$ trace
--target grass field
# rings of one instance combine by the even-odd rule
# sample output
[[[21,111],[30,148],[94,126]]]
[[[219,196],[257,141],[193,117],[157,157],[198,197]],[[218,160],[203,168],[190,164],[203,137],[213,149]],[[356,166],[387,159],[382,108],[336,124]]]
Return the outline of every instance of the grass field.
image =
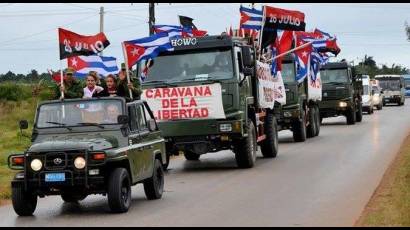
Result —
[[[366,207],[360,219],[357,221],[356,226],[410,226],[410,137],[409,135],[402,146],[401,150],[393,163],[386,172],[379,187],[378,187],[370,201]]]

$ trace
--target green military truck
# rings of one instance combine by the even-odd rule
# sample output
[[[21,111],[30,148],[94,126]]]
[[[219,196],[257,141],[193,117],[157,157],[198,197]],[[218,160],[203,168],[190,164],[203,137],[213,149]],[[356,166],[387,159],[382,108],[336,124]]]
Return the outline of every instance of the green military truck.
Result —
[[[264,157],[275,157],[278,152],[278,142],[277,125],[273,107],[265,108],[259,102],[262,97],[273,104],[273,92],[269,86],[261,89],[257,76],[257,65],[255,48],[247,38],[233,38],[223,35],[219,36],[209,36],[198,38],[185,38],[170,40],[175,51],[162,53],[155,59],[150,68],[147,79],[142,83],[143,93],[141,97],[148,102],[153,111],[166,142],[168,154],[176,155],[183,151],[186,160],[198,160],[202,154],[224,150],[233,150],[237,164],[241,168],[253,168],[256,158],[258,144]],[[140,75],[146,63],[140,63],[139,70]]]
[[[296,67],[294,59],[291,55],[286,55],[282,61],[282,71],[281,71],[286,91],[286,104],[282,106],[278,122],[280,130],[291,130],[293,133],[294,142],[304,142],[308,138],[318,136],[320,131],[320,118],[318,102],[309,97],[308,88],[308,80],[307,76],[300,84],[296,79]]]
[[[163,164],[166,164],[165,144],[152,113],[146,102],[136,101],[127,104],[123,98],[95,98],[91,99],[70,99],[62,101],[48,101],[38,105],[32,135],[32,145],[22,154],[11,155],[8,159],[9,168],[20,171],[11,182],[13,207],[16,213],[21,216],[32,215],[36,208],[38,197],[44,197],[50,195],[60,195],[65,202],[76,202],[82,200],[91,194],[100,194],[107,195],[110,209],[114,212],[127,212],[131,202],[131,186],[143,182],[145,193],[148,199],[158,199],[162,196],[164,184]],[[28,122],[24,120],[20,122],[20,129],[28,129]]]
[[[320,74],[323,86],[322,93],[322,100],[319,104],[321,122],[323,118],[338,116],[342,115],[346,117],[347,123],[348,125],[352,125],[356,122],[362,122],[362,99],[363,87],[360,75],[355,75],[352,71],[351,66],[345,62],[334,62],[332,63],[328,63],[321,67]]]

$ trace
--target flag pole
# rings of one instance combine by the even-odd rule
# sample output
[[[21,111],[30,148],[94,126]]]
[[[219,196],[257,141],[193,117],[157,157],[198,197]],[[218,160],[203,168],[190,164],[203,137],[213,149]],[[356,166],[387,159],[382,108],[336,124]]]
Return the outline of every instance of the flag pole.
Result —
[[[128,84],[131,83],[129,73],[128,60],[126,52],[125,44],[123,41],[122,46],[123,52],[126,68],[126,72],[127,80]],[[129,89],[129,92],[131,100],[133,100],[132,92],[131,89],[127,88]]]
[[[260,62],[262,55],[262,42],[263,32],[265,21],[266,16],[265,13],[265,7],[266,6],[262,5],[262,10],[263,14],[261,28],[259,35],[258,42],[259,48],[258,46],[259,50],[259,54],[258,59]]]
[[[276,59],[286,55],[292,52],[296,51],[305,47],[313,43],[313,41],[306,43],[300,46],[294,48],[288,51],[276,56],[275,57],[268,60],[268,62],[271,61],[276,60]]]
[[[63,75],[62,64],[62,60],[60,60],[60,86],[63,86],[64,88]],[[61,90],[61,99],[64,99],[64,90]]]

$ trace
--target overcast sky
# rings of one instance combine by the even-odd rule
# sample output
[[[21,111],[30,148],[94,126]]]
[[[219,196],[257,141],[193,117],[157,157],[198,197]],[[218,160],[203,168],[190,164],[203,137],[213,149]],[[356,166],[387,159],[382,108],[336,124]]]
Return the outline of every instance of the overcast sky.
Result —
[[[148,3],[101,3],[51,3],[0,3],[0,74],[10,70],[16,73],[28,73],[32,68],[45,73],[49,67],[54,70],[59,69],[60,63],[59,58],[57,28],[61,27],[85,35],[93,35],[99,32],[99,14],[100,6],[104,6],[104,32],[111,43],[104,51],[104,56],[113,56],[117,58],[118,66],[123,60],[120,42],[148,36]],[[406,39],[404,24],[406,20],[410,23],[410,4],[359,4],[287,3],[277,3],[269,5],[292,10],[297,10],[305,12],[306,32],[317,28],[336,35],[341,49],[338,59],[344,58],[358,62],[366,55],[373,56],[378,65],[385,64],[390,66],[394,63],[410,68],[410,43]],[[210,35],[219,34],[231,26],[238,27],[239,21],[239,4],[229,3],[223,4],[207,3],[187,3],[173,4],[161,3],[156,6],[156,24],[179,24],[177,15],[184,15],[194,18],[194,24],[200,29],[207,30]],[[63,60],[63,67],[67,67],[67,62]],[[256,3],[256,8],[260,9],[261,5]],[[247,7],[251,4],[242,4]]]

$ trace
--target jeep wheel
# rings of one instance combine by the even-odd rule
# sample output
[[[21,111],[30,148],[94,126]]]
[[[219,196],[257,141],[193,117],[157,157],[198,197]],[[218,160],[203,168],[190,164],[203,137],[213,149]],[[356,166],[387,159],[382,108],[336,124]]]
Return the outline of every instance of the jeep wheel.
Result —
[[[314,106],[316,114],[315,112],[316,131],[315,136],[319,136],[320,130],[320,128],[322,120],[320,117],[320,113],[319,108],[316,104],[316,106]]]
[[[16,213],[20,216],[31,216],[34,212],[36,208],[37,204],[37,196],[32,193],[29,191],[24,191],[24,186],[22,185],[16,185],[12,187],[12,201],[13,207]]]
[[[197,154],[194,152],[188,150],[184,152],[184,156],[186,159],[187,160],[191,161],[195,161],[199,160],[200,156],[201,155]]]
[[[265,118],[265,132],[266,138],[261,144],[261,151],[263,156],[267,158],[274,158],[277,156],[278,150],[278,138],[277,123],[276,118],[273,112],[268,112]]]
[[[357,114],[354,107],[352,108],[350,108],[347,112],[346,117],[348,126],[349,125],[354,125],[356,121],[356,114]]]
[[[316,116],[316,111],[313,106],[309,108],[308,117],[309,121],[309,125],[307,126],[306,131],[307,138],[311,138],[314,137],[317,131],[315,118]]]
[[[71,203],[75,203],[79,201],[83,200],[88,196],[85,194],[77,194],[67,193],[63,193],[62,192],[61,197],[64,202]]]
[[[166,171],[168,168],[170,161],[170,154],[166,153],[166,162],[163,164],[162,165],[164,171]]]
[[[153,176],[150,178],[144,181],[143,186],[144,184],[144,191],[146,196],[148,200],[152,200],[159,199],[162,197],[164,185],[164,174],[162,166],[161,168],[161,164],[160,160],[156,159],[154,163]]]
[[[357,110],[355,120],[356,122],[360,122],[362,121],[363,113],[363,108],[361,103],[360,103],[358,108],[358,112]]]
[[[124,168],[115,168],[111,173],[109,178],[108,189],[107,196],[108,194],[108,203],[110,208],[112,212],[120,213],[127,212],[130,206],[131,202],[131,182],[130,177],[128,171]]]
[[[304,142],[306,139],[307,134],[306,133],[306,120],[305,111],[302,107],[301,112],[302,116],[301,120],[297,120],[293,122],[293,126],[292,128],[293,134],[293,138],[295,142]]]
[[[256,151],[257,147],[256,134],[255,127],[253,123],[249,118],[247,121],[247,127],[248,133],[247,137],[240,140],[234,145],[235,151],[235,156],[237,164],[239,168],[251,168],[254,166],[256,159]]]

